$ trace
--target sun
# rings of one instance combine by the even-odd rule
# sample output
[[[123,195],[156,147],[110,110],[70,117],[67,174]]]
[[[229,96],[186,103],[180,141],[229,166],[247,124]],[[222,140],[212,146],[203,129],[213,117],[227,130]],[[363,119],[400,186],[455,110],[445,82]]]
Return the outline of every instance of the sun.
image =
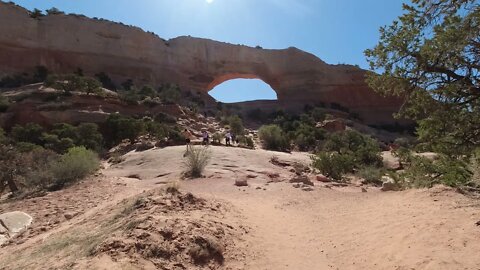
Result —
[[[214,0],[207,0],[205,1],[209,4],[213,3]]]

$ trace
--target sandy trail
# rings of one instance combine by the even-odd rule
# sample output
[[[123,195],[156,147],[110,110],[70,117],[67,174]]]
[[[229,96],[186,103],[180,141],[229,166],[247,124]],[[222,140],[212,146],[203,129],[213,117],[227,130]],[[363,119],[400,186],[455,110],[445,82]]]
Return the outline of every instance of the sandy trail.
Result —
[[[448,189],[439,187],[429,190],[415,190],[383,193],[374,188],[369,188],[367,193],[362,192],[360,187],[328,188],[315,182],[314,190],[309,192],[294,188],[288,181],[293,175],[289,167],[283,168],[268,162],[273,155],[284,161],[309,163],[309,155],[298,153],[288,154],[258,150],[254,151],[236,148],[211,147],[212,159],[205,173],[206,178],[181,181],[180,188],[201,197],[222,202],[231,210],[225,214],[226,223],[241,224],[248,231],[234,247],[244,250],[246,257],[235,257],[225,262],[224,269],[280,270],[285,269],[391,269],[402,270],[421,269],[444,270],[457,269],[480,270],[480,227],[474,224],[480,220],[480,202],[463,196]],[[55,198],[79,198],[59,207],[75,207],[85,200],[86,211],[68,222],[60,222],[58,227],[52,227],[49,234],[102,216],[102,208],[137,193],[159,187],[180,179],[184,147],[170,147],[127,154],[125,162],[103,169],[101,179],[83,183],[79,187],[51,194],[49,198],[30,200],[26,203],[19,203],[2,206],[14,210],[23,210],[27,212],[54,212],[59,206],[53,205],[43,211],[41,201],[56,202]],[[30,239],[11,250],[25,250],[44,235],[35,230]],[[234,185],[234,180],[248,178],[249,186],[240,188]],[[282,182],[272,182],[272,177],[277,173]],[[41,218],[47,223],[50,217]],[[59,212],[58,217],[61,221],[63,215]],[[102,190],[97,187],[102,182]]]
[[[269,163],[269,159],[274,155],[284,160],[308,163],[308,156],[300,153],[288,154],[258,150],[254,151],[234,148],[211,147],[213,157],[204,179],[183,181],[180,188],[199,195],[229,202],[239,209],[246,225],[251,229],[246,238],[245,247],[249,254],[244,269],[454,269],[480,269],[480,228],[474,224],[480,219],[478,203],[449,190],[439,189],[384,193],[371,188],[366,194],[358,187],[331,189],[316,186],[314,191],[308,192],[293,188],[288,182],[269,183],[268,173],[279,173],[281,179],[288,180],[292,172]],[[158,175],[169,174],[160,178],[166,181],[177,179],[181,171],[182,146],[131,154],[121,169],[113,168],[107,172],[117,176],[127,171],[140,174],[144,180],[138,183],[147,189],[159,183]],[[233,185],[235,179],[247,177],[245,175],[256,175],[249,180],[250,187],[240,188]],[[142,163],[143,169],[128,165]],[[157,162],[162,165],[152,165]]]

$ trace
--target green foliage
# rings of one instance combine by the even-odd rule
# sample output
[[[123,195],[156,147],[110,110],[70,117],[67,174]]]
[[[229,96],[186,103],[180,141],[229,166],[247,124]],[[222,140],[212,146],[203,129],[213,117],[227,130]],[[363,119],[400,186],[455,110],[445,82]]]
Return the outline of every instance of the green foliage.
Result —
[[[366,183],[367,183],[379,186],[382,185],[382,178],[385,174],[385,170],[382,168],[375,167],[371,166],[367,166],[360,168],[357,173],[357,175],[364,179]]]
[[[152,120],[153,119],[144,119],[145,128],[147,133],[156,138],[160,140],[162,140],[168,137],[169,131],[170,128],[166,125]]]
[[[220,144],[221,144],[221,142],[224,136],[220,133],[217,132],[212,135],[212,139],[213,143]]]
[[[258,133],[264,147],[269,150],[280,151],[285,151],[289,150],[290,146],[286,137],[284,133],[280,127],[276,125],[265,125],[260,128]]]
[[[66,75],[49,75],[45,81],[45,86],[50,87],[68,92],[78,91],[83,92],[89,94],[95,94],[99,95],[103,94],[101,87],[102,86],[100,82],[93,78],[82,76],[75,74],[70,74]]]
[[[62,11],[61,11],[58,9],[54,7],[51,8],[46,10],[47,15],[57,15],[66,14]]]
[[[77,140],[75,141],[75,145],[79,146],[83,146],[91,150],[98,152],[102,151],[103,139],[103,135],[99,132],[99,128],[97,124],[91,123],[83,123],[76,127]]]
[[[1,127],[0,130],[0,145],[3,144],[5,144],[7,141],[7,137],[5,136],[5,132]]]
[[[454,187],[465,185],[470,182],[473,173],[470,171],[466,162],[458,159],[449,157],[442,154],[438,160],[433,161],[423,157],[415,156],[411,156],[409,165],[401,176],[407,180],[408,186],[415,187],[431,187],[436,184],[443,184]]]
[[[99,161],[98,157],[96,153],[83,147],[74,147],[69,149],[67,153],[61,156],[61,158],[56,162],[52,168],[53,175],[55,179],[55,186],[60,188],[67,184],[71,183],[75,181],[83,178],[97,170],[99,166]]]
[[[185,162],[184,162],[186,170],[184,173],[185,176],[191,178],[196,178],[201,177],[203,172],[205,168],[208,164],[211,158],[212,153],[205,147],[192,147],[185,153]]]
[[[36,8],[30,13],[30,17],[36,19],[38,19],[44,16],[45,16],[42,12],[42,11]]]
[[[328,177],[330,177],[336,180],[341,180],[343,175],[346,173],[353,171],[355,161],[353,156],[348,154],[343,154],[335,152],[321,152],[316,155],[312,156],[312,166],[317,169],[323,174]]]
[[[133,143],[137,137],[144,133],[146,129],[145,124],[142,120],[139,120],[117,114],[111,114],[107,119],[105,124],[107,128],[106,135],[107,141],[109,141],[111,146],[115,145],[119,143],[125,139],[129,139]]]
[[[318,142],[324,140],[326,135],[326,131],[309,124],[305,124],[305,122],[302,122],[295,131],[290,133],[290,137],[294,140],[295,144],[300,151],[306,151],[313,150],[317,147]]]
[[[117,87],[110,77],[104,72],[102,72],[95,74],[96,79],[101,82],[103,88],[110,89],[108,90],[116,91],[117,89]]]
[[[168,103],[178,103],[182,97],[180,89],[178,85],[169,84],[162,87],[160,94],[159,95],[159,96],[162,100]]]
[[[353,130],[348,130],[346,131],[333,133],[329,135],[324,143],[323,150],[329,152],[336,152],[340,154],[348,154],[354,156],[354,161],[357,167],[365,165],[376,166],[380,166],[382,163],[382,158],[380,154],[381,150],[377,142],[370,137]]]
[[[24,126],[16,125],[12,128],[11,135],[11,136],[15,141],[20,142],[24,142],[31,143],[39,145],[42,145],[42,140],[41,140],[44,130],[40,125],[33,123],[29,123]]]
[[[49,73],[48,69],[44,66],[37,66],[36,65],[35,70],[33,77],[34,82],[44,82],[47,78],[49,74]]]
[[[369,75],[368,82],[371,87],[381,94],[406,97],[407,101],[399,115],[419,121],[418,132],[420,142],[431,145],[432,149],[451,155],[460,155],[467,154],[480,143],[480,68],[478,64],[480,53],[478,48],[480,33],[480,4],[473,0],[413,0],[411,4],[404,4],[405,14],[401,16],[389,26],[380,28],[380,42],[373,48],[365,52],[372,69],[382,73],[378,75],[373,73]]]
[[[61,154],[67,152],[68,149],[73,147],[74,145],[74,141],[70,138],[60,138],[56,135],[52,134],[44,133],[42,137],[42,141],[44,142],[44,148],[49,149]]]
[[[28,77],[28,74],[13,74],[15,75],[10,75],[2,77],[0,80],[0,88],[12,88],[19,87],[25,85],[26,85],[32,82],[31,78]]]
[[[253,139],[249,136],[240,136],[239,139],[240,144],[244,145],[249,148],[252,149],[256,148],[255,147]]]
[[[8,109],[10,105],[10,102],[8,98],[1,94],[0,95],[0,113],[6,112]]]
[[[244,128],[242,119],[237,115],[231,115],[224,120],[225,124],[229,126],[231,131],[234,134],[238,136],[243,135],[245,132],[245,128]]]
[[[311,117],[317,122],[321,122],[325,120],[326,114],[324,110],[320,108],[316,107],[311,111],[310,112]]]
[[[150,86],[143,86],[137,93],[143,97],[149,97],[153,98],[157,96],[157,92]]]

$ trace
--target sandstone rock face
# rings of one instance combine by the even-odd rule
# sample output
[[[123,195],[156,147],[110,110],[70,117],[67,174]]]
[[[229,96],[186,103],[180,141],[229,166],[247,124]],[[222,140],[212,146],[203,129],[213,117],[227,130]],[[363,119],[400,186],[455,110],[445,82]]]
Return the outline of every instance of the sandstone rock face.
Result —
[[[175,83],[186,89],[206,93],[225,81],[237,78],[258,78],[270,85],[277,93],[278,101],[273,105],[289,110],[300,110],[307,104],[337,104],[359,115],[368,124],[395,124],[391,114],[398,110],[402,100],[395,98],[385,98],[374,93],[364,82],[366,71],[350,65],[329,65],[313,55],[295,48],[280,50],[268,50],[224,43],[200,38],[180,37],[166,41],[141,29],[103,20],[97,20],[75,15],[51,15],[35,19],[31,18],[27,10],[12,4],[0,2],[0,76],[20,72],[31,72],[35,65],[45,65],[49,70],[60,73],[72,72],[80,68],[87,74],[91,75],[101,72],[107,73],[114,81],[119,82],[129,78],[134,80],[137,84],[147,83],[156,84],[167,82]]]
[[[29,227],[33,220],[31,216],[23,212],[16,211],[12,212],[4,213],[0,215],[0,246],[7,242],[11,238],[22,231]]]

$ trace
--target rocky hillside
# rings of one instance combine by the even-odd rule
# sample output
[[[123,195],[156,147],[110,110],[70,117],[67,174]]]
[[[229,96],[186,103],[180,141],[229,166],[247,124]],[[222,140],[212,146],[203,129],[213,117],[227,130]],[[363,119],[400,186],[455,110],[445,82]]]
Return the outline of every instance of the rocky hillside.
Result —
[[[368,124],[396,124],[391,114],[398,110],[402,101],[396,98],[384,98],[374,93],[364,81],[366,71],[350,65],[329,65],[313,55],[295,48],[280,50],[269,50],[225,43],[210,40],[188,37],[181,37],[166,41],[153,34],[134,27],[99,19],[91,19],[84,16],[57,14],[33,18],[28,10],[12,4],[0,2],[0,76],[29,72],[37,65],[41,65],[56,73],[72,72],[80,68],[88,75],[105,72],[117,83],[130,79],[139,84],[149,83],[155,85],[166,82],[178,84],[183,88],[204,94],[205,100],[209,97],[206,93],[222,82],[236,78],[259,78],[266,82],[277,92],[278,100],[273,106],[293,110],[303,109],[306,104],[319,104],[339,106],[357,115]]]

